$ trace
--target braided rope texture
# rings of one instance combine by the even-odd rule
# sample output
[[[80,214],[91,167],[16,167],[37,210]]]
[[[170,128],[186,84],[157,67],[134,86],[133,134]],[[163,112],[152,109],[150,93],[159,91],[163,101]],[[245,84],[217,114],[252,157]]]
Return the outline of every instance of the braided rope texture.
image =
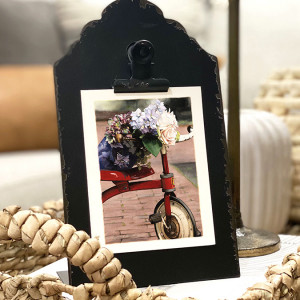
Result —
[[[269,111],[279,116],[289,115],[291,110],[295,109],[299,109],[300,105],[300,68],[293,68],[289,69],[283,69],[275,71],[271,74],[265,82],[261,84],[260,88],[260,92],[258,97],[254,99],[254,106],[258,109]]]
[[[165,300],[169,299],[164,292],[156,289],[149,288],[143,292],[136,287],[131,275],[127,270],[123,269],[120,262],[109,249],[100,246],[98,238],[91,238],[85,231],[78,231],[72,226],[68,224],[64,224],[61,220],[54,218],[48,213],[37,212],[30,210],[22,210],[17,206],[9,206],[0,212],[0,243],[3,245],[16,242],[22,242],[31,246],[33,251],[37,254],[44,255],[49,255],[58,258],[67,257],[73,265],[78,266],[85,272],[87,276],[93,283],[83,284],[77,287],[64,284],[57,278],[49,275],[42,275],[32,278],[26,275],[18,275],[13,277],[6,273],[0,273],[0,300],[9,299],[31,300],[32,299],[65,299],[62,295],[63,292],[73,295],[74,300],[85,300],[94,298],[104,300]],[[11,266],[0,264],[1,271],[7,271]],[[12,251],[11,256],[15,254]]]
[[[244,295],[237,300],[254,300],[258,299],[265,300],[299,300],[300,298],[300,247],[297,248],[297,254],[292,254],[286,255],[283,260],[282,265],[278,265],[270,266],[267,271],[265,275],[267,281],[264,283],[258,283],[250,288],[248,288]]]
[[[73,265],[79,266],[93,283],[82,284],[77,287],[64,284],[57,277],[43,274],[32,278],[23,274],[12,276],[6,273],[7,268],[0,263],[0,300],[36,300],[40,299],[57,300],[65,299],[61,293],[73,295],[73,300],[86,300],[90,299],[103,300],[173,300],[163,291],[149,287],[144,291],[137,289],[130,273],[122,267],[120,262],[108,248],[101,247],[97,238],[91,238],[85,231],[77,231],[74,227],[59,220],[46,213],[35,212],[31,210],[21,210],[16,206],[9,206],[0,212],[0,242],[3,246],[8,243],[25,243],[32,246],[32,250],[39,254],[50,255],[58,258],[67,257]],[[297,254],[290,254],[285,257],[281,266],[270,266],[266,274],[267,282],[256,284],[247,290],[239,300],[256,300],[260,299],[271,300],[296,300],[300,299],[300,246]],[[195,298],[184,298],[183,300],[191,300]]]
[[[48,253],[36,253],[32,248],[30,244],[26,244],[21,240],[15,241],[9,240],[11,241],[4,241],[0,246],[0,270],[5,272],[10,275],[13,276],[20,274],[28,274],[33,272],[59,259],[58,258]],[[44,213],[49,214],[52,218],[56,218],[63,219],[63,203],[62,199],[57,201],[49,201],[43,204],[43,208],[36,206],[30,208],[31,211],[37,213]],[[25,213],[29,215],[29,212]]]

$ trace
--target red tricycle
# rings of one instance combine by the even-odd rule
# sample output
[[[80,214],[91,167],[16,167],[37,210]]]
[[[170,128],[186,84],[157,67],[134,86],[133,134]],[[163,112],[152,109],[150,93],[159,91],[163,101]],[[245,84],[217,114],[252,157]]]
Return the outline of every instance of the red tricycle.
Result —
[[[152,189],[162,189],[164,196],[157,204],[154,210],[154,214],[149,216],[149,221],[154,225],[157,237],[160,239],[172,239],[201,236],[201,232],[197,229],[195,219],[191,211],[185,203],[180,199],[176,197],[174,175],[170,173],[167,155],[167,150],[166,146],[163,146],[160,152],[162,161],[163,172],[160,176],[160,179],[143,181],[131,182],[130,181],[138,180],[154,174],[154,170],[145,166],[140,168],[136,167],[125,171],[101,170],[101,181],[111,181],[116,185],[102,192],[102,201],[103,203],[114,196],[123,193],[132,191]],[[193,137],[192,130],[189,134],[181,135],[178,142],[183,142]]]

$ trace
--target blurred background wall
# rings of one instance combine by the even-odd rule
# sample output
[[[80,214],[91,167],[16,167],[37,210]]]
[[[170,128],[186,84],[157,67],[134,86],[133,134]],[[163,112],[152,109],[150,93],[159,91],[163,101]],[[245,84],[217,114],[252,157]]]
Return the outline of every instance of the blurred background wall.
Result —
[[[41,64],[52,63],[66,52],[68,46],[78,38],[81,29],[87,22],[101,17],[101,12],[112,0],[0,0],[0,64]],[[293,66],[300,62],[300,51],[296,51],[300,45],[299,33],[300,29],[300,0],[241,0],[241,31],[240,36],[241,56],[241,107],[253,107],[253,98],[257,95],[260,83],[276,68]],[[224,62],[221,75],[224,102],[227,103],[227,44],[228,0],[164,0],[152,0],[164,11],[165,17],[177,19],[184,25],[190,35],[195,37],[201,46],[209,52],[216,55]]]

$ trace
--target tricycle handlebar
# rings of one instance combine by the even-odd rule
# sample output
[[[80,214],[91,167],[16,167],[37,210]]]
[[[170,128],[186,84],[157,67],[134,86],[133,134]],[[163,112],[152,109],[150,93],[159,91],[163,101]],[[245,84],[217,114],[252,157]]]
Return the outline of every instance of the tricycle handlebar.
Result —
[[[193,128],[194,127],[190,126],[189,125],[188,130],[189,133],[184,135],[180,135],[179,140],[176,142],[181,142],[186,141],[194,137]]]
[[[187,130],[188,130],[189,133],[184,135],[180,135],[180,136],[177,142],[181,142],[186,141],[194,137],[193,128],[192,126],[188,126]],[[118,143],[122,143],[123,140],[136,140],[136,138],[128,137],[126,137],[120,134],[119,133],[116,137],[116,139]]]

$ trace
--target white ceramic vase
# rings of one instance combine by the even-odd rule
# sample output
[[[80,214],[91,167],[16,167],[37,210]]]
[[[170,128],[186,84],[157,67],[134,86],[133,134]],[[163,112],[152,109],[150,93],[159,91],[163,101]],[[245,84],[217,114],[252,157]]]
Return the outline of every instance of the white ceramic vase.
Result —
[[[285,124],[275,115],[267,112],[255,110],[245,109],[240,112],[241,152],[241,173],[240,177],[241,185],[241,208],[242,218],[245,226],[255,229],[262,229],[278,233],[282,231],[288,220],[290,209],[291,179],[291,141],[289,132]],[[227,112],[225,112],[225,122],[227,125]]]

